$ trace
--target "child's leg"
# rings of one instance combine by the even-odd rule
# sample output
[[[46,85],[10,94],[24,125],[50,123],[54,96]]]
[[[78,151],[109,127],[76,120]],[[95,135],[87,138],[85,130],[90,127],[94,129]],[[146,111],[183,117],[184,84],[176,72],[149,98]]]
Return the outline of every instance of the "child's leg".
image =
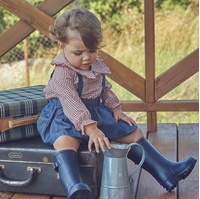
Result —
[[[62,183],[64,189],[68,198],[73,199],[90,199],[92,194],[90,188],[84,183],[82,183],[82,180],[80,175],[78,158],[77,157],[77,148],[78,150],[80,144],[80,140],[77,138],[72,137],[63,135],[65,136],[60,137],[55,141],[54,146],[55,148],[58,152],[55,154],[54,159],[55,170],[59,173],[60,179]]]
[[[80,145],[81,141],[79,138],[77,138],[65,135],[61,135],[63,136],[58,137],[54,143],[53,144],[54,147],[56,151],[59,151],[67,149],[71,149],[77,152],[78,149]]]
[[[191,157],[184,161],[178,162],[173,162],[168,160],[159,153],[154,147],[151,143],[142,136],[138,139],[141,131],[138,127],[137,132],[135,132],[134,132],[128,136],[122,138],[114,141],[116,141],[128,144],[135,141],[143,147],[145,151],[145,160],[142,166],[143,170],[144,169],[152,175],[167,191],[170,191],[176,187],[178,182],[179,181],[186,178],[190,173],[194,167],[197,160],[195,158]],[[142,157],[142,152],[140,147],[134,146],[129,150],[128,157],[130,159],[138,165]],[[134,133],[136,133],[136,139],[131,139],[134,135]]]
[[[138,127],[134,132],[128,135],[118,138],[112,139],[114,141],[120,143],[129,144],[133,142],[137,142],[139,140],[143,137],[144,137],[143,133]]]

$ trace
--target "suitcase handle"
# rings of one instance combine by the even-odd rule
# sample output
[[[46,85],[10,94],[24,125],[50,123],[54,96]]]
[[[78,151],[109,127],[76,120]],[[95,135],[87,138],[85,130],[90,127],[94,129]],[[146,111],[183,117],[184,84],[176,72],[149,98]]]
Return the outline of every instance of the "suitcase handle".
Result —
[[[0,177],[0,182],[6,185],[14,187],[21,187],[26,186],[30,184],[32,182],[33,178],[35,172],[40,173],[41,173],[41,168],[37,167],[27,167],[27,171],[29,172],[29,176],[28,179],[20,181],[16,180],[10,180]],[[4,170],[7,168],[4,165],[0,165],[0,170]]]
[[[12,128],[21,126],[29,124],[35,123],[39,117],[39,114],[36,114],[38,115],[34,115],[20,118],[15,118],[9,117],[0,119],[0,132],[3,132],[7,130]]]
[[[39,117],[39,114],[31,116],[30,116],[18,119],[13,119],[9,121],[9,128],[12,128],[21,126],[33,123],[35,123]]]

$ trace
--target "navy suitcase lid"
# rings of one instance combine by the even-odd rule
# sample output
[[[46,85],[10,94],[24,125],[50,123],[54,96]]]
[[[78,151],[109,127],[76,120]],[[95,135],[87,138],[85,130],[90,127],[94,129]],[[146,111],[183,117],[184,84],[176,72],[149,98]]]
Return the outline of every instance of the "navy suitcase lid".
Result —
[[[5,143],[1,143],[0,146],[0,162],[2,161],[15,162],[30,162],[53,163],[54,161],[54,155],[56,151],[55,151],[53,147],[43,143],[40,137],[39,136],[37,137],[29,138],[25,140],[22,140]]]
[[[27,138],[26,140],[22,140],[5,143],[1,143],[0,146],[0,164],[3,160],[3,162],[35,162],[45,164],[53,164],[54,160],[54,156],[56,152],[54,148],[53,147],[43,143],[42,139],[38,136],[39,137]],[[78,156],[80,165],[87,165],[90,167],[96,167],[98,159],[102,158],[103,153],[97,154],[94,149],[93,149],[92,153],[88,151],[88,146],[87,141],[83,141],[80,146],[78,152]]]
[[[0,118],[10,117],[23,116],[27,116],[34,115],[40,113],[43,107],[47,104],[47,100],[44,95],[43,90],[45,86],[43,85],[37,85],[39,86],[34,86],[19,88],[7,90],[0,91]]]

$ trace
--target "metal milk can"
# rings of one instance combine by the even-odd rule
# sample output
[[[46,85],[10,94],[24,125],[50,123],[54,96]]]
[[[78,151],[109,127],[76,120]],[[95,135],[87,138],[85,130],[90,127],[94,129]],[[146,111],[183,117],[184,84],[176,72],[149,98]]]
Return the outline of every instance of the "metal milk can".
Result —
[[[143,164],[145,157],[145,152],[142,146],[136,143],[126,144],[111,143],[111,149],[107,148],[104,154],[102,177],[100,193],[100,198],[98,199],[132,199],[131,189],[132,177],[141,166]],[[128,174],[127,155],[130,148],[130,147],[134,145],[136,145],[140,147],[143,152],[143,154],[140,162],[136,168],[130,176]]]

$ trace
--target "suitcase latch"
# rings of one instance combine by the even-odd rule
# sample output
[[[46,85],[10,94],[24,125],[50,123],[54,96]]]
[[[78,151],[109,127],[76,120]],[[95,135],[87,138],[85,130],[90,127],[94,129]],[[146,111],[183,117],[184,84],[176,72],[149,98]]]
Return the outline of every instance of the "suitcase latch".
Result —
[[[43,170],[39,167],[27,167],[27,171],[31,173],[36,173],[34,172],[41,173],[42,171]]]
[[[0,170],[5,170],[6,166],[5,168],[5,165],[0,165]]]

